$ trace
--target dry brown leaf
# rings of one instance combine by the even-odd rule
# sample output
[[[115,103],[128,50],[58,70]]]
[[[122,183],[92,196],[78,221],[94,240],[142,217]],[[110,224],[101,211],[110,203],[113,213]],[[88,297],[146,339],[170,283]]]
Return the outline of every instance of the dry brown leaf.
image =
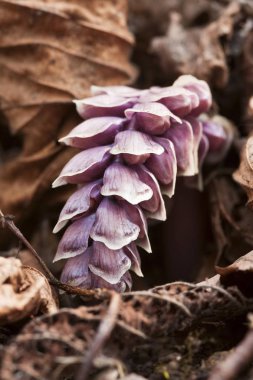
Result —
[[[188,334],[192,334],[193,326],[200,330],[210,327],[213,343],[215,325],[219,326],[222,320],[223,327],[232,318],[244,316],[253,307],[252,300],[244,297],[235,287],[227,290],[218,284],[192,284],[180,282],[176,282],[144,291],[134,292],[121,295],[122,300],[119,304],[119,314],[114,319],[113,331],[106,343],[101,345],[92,358],[94,366],[88,379],[96,379],[96,374],[101,374],[105,371],[104,376],[97,376],[99,380],[107,378],[108,370],[116,370],[116,377],[123,377],[122,368],[120,373],[119,368],[124,363],[124,373],[130,372],[150,378],[155,371],[161,377],[167,368],[172,378],[185,378],[185,368],[180,360],[178,367],[172,366],[168,367],[171,360],[170,355],[176,352],[179,356],[178,347],[183,344],[183,354],[192,362],[193,358],[184,353],[189,352],[192,344],[187,345],[186,340]],[[0,373],[1,380],[18,379],[17,374],[25,379],[36,378],[50,378],[61,379],[63,375],[71,377],[80,372],[80,367],[84,362],[85,356],[101,332],[100,326],[108,316],[110,305],[107,298],[95,305],[61,309],[51,316],[42,316],[30,322],[5,348],[1,364]],[[203,352],[203,345],[198,348]],[[193,347],[195,355],[197,347]],[[210,338],[207,344],[210,348]],[[222,331],[218,331],[219,337]]]
[[[152,45],[152,51],[159,56],[161,67],[166,74],[167,67],[172,66],[177,75],[190,73],[209,82],[216,87],[224,87],[228,79],[228,68],[226,62],[226,57],[221,42],[221,38],[226,39],[230,39],[233,31],[233,25],[234,17],[239,13],[239,5],[234,2],[227,10],[218,21],[213,22],[203,28],[197,27],[189,29],[185,28],[182,18],[178,13],[171,14],[171,21],[167,33],[165,37],[158,37],[153,40]]]
[[[13,258],[6,258],[0,257],[0,323],[1,325],[15,322],[34,315],[44,313],[52,313],[57,311],[57,299],[50,286],[45,276],[39,271],[34,268],[22,266],[20,260]]]
[[[253,136],[249,136],[242,150],[241,157],[240,165],[238,169],[233,175],[234,179],[243,187],[247,194],[248,198],[248,204],[252,209],[253,203]]]
[[[132,81],[136,74],[135,70],[128,61],[133,41],[132,35],[128,32],[126,24],[126,0],[109,0],[105,2],[85,0],[66,1],[4,0],[0,2],[0,23],[1,27],[0,40],[0,107],[12,132],[22,136],[22,151],[2,165],[0,175],[0,204],[4,212],[15,215],[17,220],[31,218],[34,203],[40,202],[40,206],[49,204],[51,196],[55,203],[57,195],[62,202],[66,195],[66,190],[50,190],[52,182],[66,162],[74,154],[72,150],[60,147],[56,141],[80,121],[71,102],[73,98],[80,98],[89,95],[90,84],[104,85],[123,84]]]
[[[239,272],[251,272],[253,276],[253,251],[249,252],[249,253],[235,261],[234,263],[226,267],[221,267],[217,266],[216,269],[217,273],[221,275],[223,277],[231,275],[232,273]]]
[[[220,283],[226,287],[231,286],[235,286],[239,288],[242,293],[249,297],[253,297],[253,251],[252,251],[237,260],[232,264],[226,267],[216,267],[217,272],[220,276]]]

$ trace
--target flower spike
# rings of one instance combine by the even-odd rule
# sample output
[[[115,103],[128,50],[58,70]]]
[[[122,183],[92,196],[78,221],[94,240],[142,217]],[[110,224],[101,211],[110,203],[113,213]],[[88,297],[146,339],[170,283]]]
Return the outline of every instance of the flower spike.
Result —
[[[85,120],[59,141],[65,144],[82,150],[65,165],[57,179],[53,182],[53,187],[69,184],[75,184],[80,186],[68,200],[62,210],[53,232],[58,232],[70,222],[59,244],[54,261],[67,259],[61,277],[62,281],[89,289],[99,287],[111,289],[121,292],[131,288],[132,282],[129,270],[143,277],[138,246],[151,253],[151,248],[148,236],[148,219],[166,220],[166,210],[162,194],[173,197],[177,176],[187,176],[190,183],[202,178],[200,171],[204,161],[214,164],[224,158],[232,139],[232,134],[224,118],[215,117],[211,118],[202,114],[209,111],[212,101],[211,93],[207,83],[189,75],[183,75],[175,81],[172,86],[163,88],[153,87],[147,90],[141,90],[125,86],[92,87],[92,97],[75,101],[78,113]]]

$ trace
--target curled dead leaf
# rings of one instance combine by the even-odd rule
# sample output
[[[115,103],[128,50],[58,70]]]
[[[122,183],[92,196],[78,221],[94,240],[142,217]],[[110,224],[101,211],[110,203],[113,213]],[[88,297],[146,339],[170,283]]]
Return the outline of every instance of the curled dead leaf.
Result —
[[[34,268],[22,266],[20,260],[13,258],[6,258],[0,257],[0,323],[1,325],[18,321],[36,314],[56,312],[58,308],[56,296],[53,292],[45,276],[39,271]]]
[[[79,122],[71,99],[89,96],[90,84],[101,85],[125,84],[132,81],[136,74],[136,69],[128,62],[134,39],[127,29],[126,18],[126,0],[109,0],[105,2],[85,0],[67,1],[4,0],[0,2],[0,22],[1,26],[0,41],[0,108],[6,120],[9,130],[22,137],[22,144],[13,147],[13,152],[0,168],[0,204],[5,213],[12,214],[21,222],[21,218],[29,220],[33,211],[34,204],[38,202],[45,205],[54,204],[67,198],[67,190],[51,191],[51,184],[69,158],[74,154],[72,150],[60,147],[57,141]]]
[[[233,3],[219,19],[203,27],[198,26],[190,28],[185,28],[182,18],[179,13],[172,13],[168,30],[166,36],[156,37],[152,43],[152,50],[159,58],[161,67],[166,74],[168,65],[173,67],[177,75],[190,73],[211,83],[216,87],[224,87],[228,80],[228,69],[226,61],[226,56],[221,43],[221,38],[228,39],[232,36],[234,18],[239,11],[239,4]],[[181,47],[187,45],[187,49]]]
[[[224,286],[228,287],[229,286],[236,286],[244,294],[248,297],[253,297],[253,250],[247,254],[241,257],[232,264],[226,267],[222,267],[216,266],[216,271],[220,276],[220,283]]]
[[[205,325],[224,323],[235,316],[243,316],[248,310],[252,310],[252,300],[246,298],[236,289],[225,289],[218,284],[193,284],[181,282],[175,282],[144,291],[131,292],[120,295],[119,312],[108,318],[111,302],[105,298],[95,305],[61,309],[52,315],[47,315],[36,318],[26,325],[22,330],[5,348],[1,362],[0,375],[2,380],[16,379],[15,373],[24,378],[30,378],[31,374],[35,378],[51,378],[60,379],[64,375],[72,378],[74,373],[78,373],[95,341],[108,331],[108,325],[100,328],[106,319],[111,327],[109,336],[98,345],[91,358],[93,365],[86,379],[107,379],[107,374],[115,374],[114,378],[123,377],[122,362],[124,371],[129,371],[149,377],[154,373],[154,367],[164,368],[159,360],[159,345],[167,349],[179,342],[176,333],[179,332],[179,339],[182,343],[182,333],[191,332],[190,326],[200,326],[202,330]],[[152,361],[152,365],[147,366],[147,361]],[[185,352],[185,338],[183,342]],[[178,378],[185,378],[185,374]],[[168,355],[165,360],[168,364]]]
[[[236,172],[233,174],[233,178],[243,187],[247,194],[248,198],[248,205],[251,209],[253,205],[253,136],[249,136],[242,150],[241,155],[240,165]]]

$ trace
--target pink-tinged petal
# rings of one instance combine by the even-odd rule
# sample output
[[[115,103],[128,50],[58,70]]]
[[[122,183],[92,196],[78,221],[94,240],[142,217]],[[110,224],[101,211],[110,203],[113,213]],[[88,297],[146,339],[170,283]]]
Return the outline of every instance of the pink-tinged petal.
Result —
[[[132,286],[132,278],[129,272],[127,272],[122,276],[121,281],[122,283],[123,281],[125,285],[125,289],[124,292],[127,289],[131,290]]]
[[[155,142],[151,137],[144,133],[138,131],[130,130],[127,131],[119,132],[116,136],[115,141],[110,151],[111,154],[115,155],[122,154],[123,159],[130,164],[135,164],[144,162],[148,158],[151,153],[160,155],[164,152],[164,148]]]
[[[118,196],[126,200],[132,204],[137,204],[142,201],[147,200],[151,198],[153,194],[152,189],[140,180],[135,170],[120,163],[112,163],[106,170],[104,174],[103,181],[103,186],[101,189],[101,194],[105,196],[109,196],[114,195]]]
[[[57,251],[55,256],[54,261],[55,262],[59,260],[74,257],[81,254],[85,252],[88,246],[89,237],[91,229],[95,221],[95,214],[85,217],[83,217],[73,222],[66,230],[64,234],[59,243]]]
[[[78,184],[87,182],[99,178],[103,173],[112,158],[110,154],[109,155],[110,146],[103,146],[99,147],[91,148],[90,149],[83,151],[74,156],[65,166],[57,179],[53,183],[52,187],[57,187],[68,183],[71,184]]]
[[[208,138],[209,146],[209,150],[206,158],[206,162],[213,164],[217,163],[223,159],[227,153],[227,152],[231,145],[235,132],[234,125],[225,118],[221,116],[217,115],[212,118],[213,119],[208,119],[203,121],[203,131],[204,135]]]
[[[226,133],[224,129],[221,125],[214,123],[211,121],[206,121],[208,122],[203,122],[203,131],[209,142],[209,150],[212,152],[219,151],[222,149],[227,138]]]
[[[59,141],[73,147],[84,149],[109,144],[113,142],[116,134],[123,128],[124,119],[117,117],[109,117],[97,117],[89,119],[83,122],[76,127],[66,136],[60,139]]]
[[[212,97],[210,89],[208,85],[205,81],[201,80],[198,80],[198,79],[191,75],[181,75],[173,84],[173,86],[178,86],[183,87],[194,93],[198,96],[199,100],[199,105],[195,108],[192,110],[191,114],[195,116],[197,116],[202,113],[208,111],[212,103]]]
[[[166,211],[164,202],[160,189],[159,185],[154,175],[147,169],[143,166],[136,168],[138,174],[140,179],[153,189],[153,195],[151,199],[140,203],[140,206],[147,211],[146,215],[150,218],[163,221],[166,220]]]
[[[125,292],[127,289],[131,290],[132,285],[132,281],[131,276],[129,272],[126,272],[117,284],[111,284],[100,277],[95,275],[96,274],[91,273],[91,288],[104,288],[114,290],[121,293]]]
[[[126,98],[137,98],[145,91],[138,89],[127,86],[103,86],[105,87],[99,86],[91,86],[91,91],[93,95],[102,95],[104,94],[118,96]]]
[[[182,121],[167,108],[167,107],[160,103],[154,102],[149,103],[138,103],[132,108],[126,110],[125,114],[128,119],[135,117],[135,121],[137,128],[149,134],[156,135],[162,134],[169,128],[170,124],[170,119],[173,119],[178,122]]]
[[[193,131],[191,125],[187,121],[183,120],[182,124],[177,123],[173,123],[170,128],[164,135],[167,138],[173,143],[177,159],[178,175],[187,176],[191,176],[196,174],[196,169],[194,151],[194,138]]]
[[[116,250],[112,250],[107,247],[102,243],[97,242],[93,242],[93,252],[90,260],[89,267],[90,271],[96,275],[102,278],[111,284],[117,284],[120,280],[123,275],[130,269],[131,265],[131,261],[129,257],[125,254],[123,249]]]
[[[110,200],[109,198],[105,198],[101,203],[98,208],[96,212],[96,220],[90,234],[91,238],[95,241],[103,242],[108,248],[116,250],[120,249],[124,246],[137,239],[140,231],[140,228],[135,224],[130,221],[129,217],[124,209],[118,204],[116,200]]]
[[[189,187],[190,187],[200,190],[198,191],[202,191],[204,187],[203,182],[202,173],[201,169],[209,149],[209,143],[207,137],[203,134],[201,138],[200,143],[198,149],[198,174],[194,176],[185,178],[185,184]]]
[[[203,134],[201,138],[201,140],[199,146],[198,152],[199,166],[199,170],[202,166],[209,149],[209,142],[207,137]]]
[[[203,133],[203,129],[202,122],[195,117],[191,116],[188,116],[186,119],[190,124],[192,128],[193,134],[194,143],[193,148],[194,159],[196,174],[198,171],[198,166],[199,168],[198,159],[198,151],[200,143]]]
[[[143,274],[141,270],[141,261],[139,253],[137,248],[135,244],[133,243],[130,244],[124,248],[125,253],[127,254],[131,261],[131,270],[136,273],[139,277],[143,277]]]
[[[199,101],[198,96],[194,93],[184,88],[180,87],[174,87],[170,87],[162,88],[158,87],[154,87],[150,89],[149,93],[145,94],[140,97],[140,101],[144,103],[151,102],[158,102],[164,104],[167,108],[178,116],[182,117],[188,114],[199,105]]]
[[[88,212],[93,209],[101,197],[100,193],[101,185],[102,185],[101,180],[97,180],[97,181],[87,184],[82,187],[71,195],[64,206],[61,212],[57,223],[54,228],[53,233],[57,233],[67,224],[69,220],[73,219],[81,215],[85,215]]]
[[[126,98],[113,95],[99,95],[93,97],[87,98],[80,100],[76,100],[74,101],[76,105],[77,111],[82,118],[86,119],[95,117],[106,116],[124,116],[124,110],[130,107],[135,103],[132,99],[128,99]]]
[[[140,207],[135,205],[135,206],[123,200],[118,203],[120,204],[122,208],[124,208],[131,221],[135,224],[139,226],[140,230],[138,238],[135,242],[136,244],[145,250],[149,253],[153,252],[152,251],[151,246],[148,235],[148,228],[146,218],[143,212]]]
[[[92,255],[92,247],[90,247],[82,254],[74,257],[67,260],[61,275],[61,281],[69,284],[75,286],[81,286],[87,288],[91,288],[91,275],[88,267],[91,255]]]
[[[151,155],[149,159],[146,161],[145,165],[154,175],[159,182],[164,185],[168,185],[166,187],[167,191],[166,194],[171,197],[174,193],[176,180],[177,170],[177,163],[175,151],[173,144],[170,140],[163,138],[157,138],[154,140],[164,147],[165,151],[163,154],[159,156],[155,155]]]
[[[121,278],[117,284],[111,284],[100,277],[96,275],[90,271],[89,266],[90,261],[93,254],[93,247],[89,247],[86,252],[78,256],[68,259],[63,270],[61,277],[61,281],[68,284],[88,289],[97,288],[105,288],[114,290],[120,292],[124,292],[127,288],[131,290],[132,282],[130,272],[126,272]]]

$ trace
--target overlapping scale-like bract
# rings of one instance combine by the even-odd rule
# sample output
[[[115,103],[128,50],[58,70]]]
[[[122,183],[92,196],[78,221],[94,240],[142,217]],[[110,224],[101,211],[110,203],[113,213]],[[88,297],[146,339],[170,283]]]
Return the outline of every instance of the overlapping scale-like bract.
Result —
[[[68,162],[54,183],[54,187],[69,183],[80,185],[64,206],[53,232],[57,232],[70,222],[61,240],[54,260],[67,259],[62,275],[62,281],[87,288],[104,287],[120,291],[131,287],[131,277],[128,270],[133,270],[137,275],[142,276],[138,245],[150,253],[151,249],[147,231],[147,218],[162,220],[166,220],[166,211],[162,194],[173,197],[177,176],[194,176],[198,174],[204,160],[208,158],[210,163],[215,163],[223,157],[228,148],[230,140],[226,128],[220,123],[201,114],[208,112],[212,102],[210,89],[206,83],[191,76],[182,76],[172,86],[164,88],[154,87],[148,90],[140,90],[125,86],[92,87],[93,97],[76,101],[77,110],[84,121],[59,141],[82,150]]]

